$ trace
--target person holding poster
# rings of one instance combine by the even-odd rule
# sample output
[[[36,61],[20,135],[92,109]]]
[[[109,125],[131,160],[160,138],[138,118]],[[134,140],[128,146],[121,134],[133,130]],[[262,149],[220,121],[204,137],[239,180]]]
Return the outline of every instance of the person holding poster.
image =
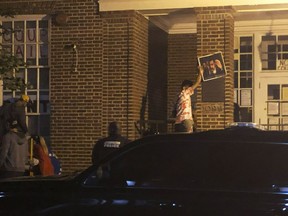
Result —
[[[199,66],[199,73],[196,81],[194,85],[191,80],[184,80],[182,83],[181,87],[181,91],[178,96],[174,107],[175,117],[175,124],[174,126],[175,132],[185,132],[189,133],[193,132],[193,123],[194,125],[193,119],[191,101],[191,97],[194,93],[194,90],[198,87],[201,82],[203,74],[203,68]]]

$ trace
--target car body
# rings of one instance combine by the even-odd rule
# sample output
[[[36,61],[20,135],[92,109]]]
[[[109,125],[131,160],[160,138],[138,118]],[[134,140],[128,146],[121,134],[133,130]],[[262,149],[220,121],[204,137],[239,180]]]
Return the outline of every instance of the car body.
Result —
[[[169,134],[148,136],[134,141],[108,156],[98,164],[93,165],[81,173],[75,176],[27,177],[4,180],[0,181],[0,215],[30,215],[46,215],[113,216],[135,215],[140,216],[186,216],[190,215],[223,216],[279,216],[288,214],[288,161],[288,132],[265,131],[248,127],[232,127],[222,130],[214,130],[189,134]]]

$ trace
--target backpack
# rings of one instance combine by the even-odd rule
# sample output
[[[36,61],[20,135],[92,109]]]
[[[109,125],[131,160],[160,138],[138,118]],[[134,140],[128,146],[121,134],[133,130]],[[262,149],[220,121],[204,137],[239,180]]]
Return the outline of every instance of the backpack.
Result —
[[[56,175],[60,175],[62,173],[62,169],[60,161],[56,155],[57,154],[53,153],[50,149],[49,153],[49,157],[54,168],[54,174]]]

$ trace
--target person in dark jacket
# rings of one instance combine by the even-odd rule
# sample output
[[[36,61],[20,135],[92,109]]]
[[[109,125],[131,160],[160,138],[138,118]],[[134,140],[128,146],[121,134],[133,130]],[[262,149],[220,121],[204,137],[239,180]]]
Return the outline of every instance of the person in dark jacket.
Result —
[[[122,147],[130,141],[125,137],[121,135],[121,130],[120,126],[117,122],[113,121],[114,122],[109,123],[108,130],[108,137],[104,138],[101,139],[97,141],[93,148],[92,155],[92,163],[95,164],[97,163],[109,154]]]
[[[25,95],[23,95],[15,102],[14,111],[15,119],[16,119],[18,123],[18,127],[17,128],[18,132],[23,134],[24,135],[28,133],[28,130],[26,122],[26,117],[25,108],[30,99],[29,96]]]
[[[28,144],[26,138],[18,135],[17,126],[18,126],[17,121],[14,121],[10,123],[10,131],[4,135],[2,144],[0,146],[0,178],[5,178],[12,177],[23,176],[25,172],[25,165],[27,164],[28,160]]]
[[[28,134],[28,130],[26,122],[26,114],[25,110],[28,103],[30,99],[28,95],[22,95],[19,99],[8,102],[3,105],[1,109],[1,138],[10,130],[10,126],[9,123],[12,122],[16,121],[17,123],[17,134],[22,137],[23,137]]]

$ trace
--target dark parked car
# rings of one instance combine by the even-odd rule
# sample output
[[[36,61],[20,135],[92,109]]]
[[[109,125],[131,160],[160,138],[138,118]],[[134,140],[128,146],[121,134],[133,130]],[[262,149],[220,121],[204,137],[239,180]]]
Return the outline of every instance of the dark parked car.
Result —
[[[116,216],[189,216],[193,215],[210,216],[275,216],[288,215],[288,132],[279,132],[265,131],[247,127],[232,127],[222,130],[216,130],[191,134],[172,134],[148,136],[133,142],[104,159],[100,164],[92,166],[75,177],[32,177],[18,178],[0,183],[0,215],[43,215]]]

